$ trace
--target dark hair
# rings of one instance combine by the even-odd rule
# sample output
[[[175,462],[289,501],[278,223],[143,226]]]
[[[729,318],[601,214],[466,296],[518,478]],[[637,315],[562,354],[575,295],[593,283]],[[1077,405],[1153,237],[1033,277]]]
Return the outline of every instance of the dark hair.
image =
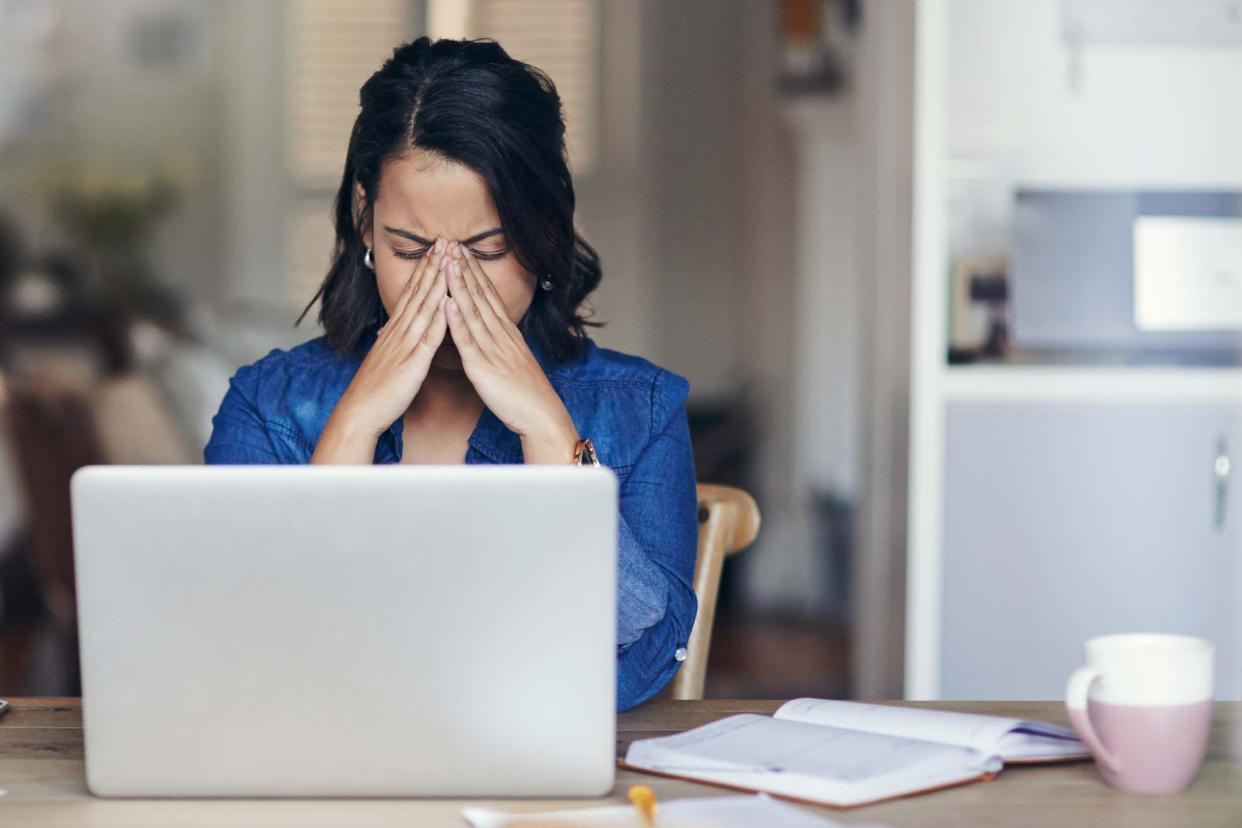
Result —
[[[520,329],[536,338],[556,362],[579,355],[585,346],[586,326],[602,326],[579,314],[578,307],[598,286],[602,277],[598,254],[574,229],[575,193],[567,164],[561,103],[552,80],[538,68],[511,58],[497,42],[486,40],[419,39],[400,46],[360,89],[361,109],[354,124],[334,208],[335,239],[331,266],[320,288],[299,317],[298,322],[320,301],[319,319],[329,343],[338,350],[353,351],[361,344],[369,327],[386,318],[373,271],[364,266],[363,231],[369,226],[385,160],[417,148],[465,165],[483,177],[493,198],[508,246],[522,266],[540,281],[550,277],[552,290],[537,289]],[[355,205],[355,188],[360,185],[366,197]]]

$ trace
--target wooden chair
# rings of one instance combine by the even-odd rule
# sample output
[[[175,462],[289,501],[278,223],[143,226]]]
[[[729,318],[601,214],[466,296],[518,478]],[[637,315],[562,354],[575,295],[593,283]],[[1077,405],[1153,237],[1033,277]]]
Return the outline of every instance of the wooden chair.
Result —
[[[723,485],[700,483],[697,487],[699,510],[699,530],[697,559],[693,585],[698,602],[698,613],[689,638],[686,660],[671,683],[671,698],[682,700],[702,700],[720,578],[724,559],[748,547],[757,535],[760,523],[760,512],[753,497],[741,489]]]
[[[34,381],[14,384],[8,390],[6,418],[24,498],[35,573],[64,664],[67,695],[80,695],[80,677],[77,655],[77,629],[69,480],[78,467],[102,462],[102,456],[88,398],[83,390],[49,381]]]

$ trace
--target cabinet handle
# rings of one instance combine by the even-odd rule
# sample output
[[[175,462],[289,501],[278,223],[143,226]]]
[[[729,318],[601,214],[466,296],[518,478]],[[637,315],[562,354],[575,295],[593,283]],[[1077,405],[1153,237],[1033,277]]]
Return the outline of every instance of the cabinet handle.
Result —
[[[1226,522],[1229,484],[1231,472],[1231,463],[1225,438],[1220,436],[1217,443],[1217,452],[1213,466],[1213,471],[1216,483],[1215,490],[1215,514],[1214,525],[1217,530],[1223,530]]]

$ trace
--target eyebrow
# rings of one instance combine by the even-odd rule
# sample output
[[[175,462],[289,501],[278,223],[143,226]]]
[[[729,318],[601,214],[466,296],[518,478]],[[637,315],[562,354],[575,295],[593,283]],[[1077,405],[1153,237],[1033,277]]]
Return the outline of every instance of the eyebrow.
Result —
[[[385,231],[421,244],[430,246],[434,244],[434,240],[425,239],[409,231],[399,229],[387,226],[383,226]],[[501,228],[495,228],[460,241],[462,245],[469,245],[503,232]]]

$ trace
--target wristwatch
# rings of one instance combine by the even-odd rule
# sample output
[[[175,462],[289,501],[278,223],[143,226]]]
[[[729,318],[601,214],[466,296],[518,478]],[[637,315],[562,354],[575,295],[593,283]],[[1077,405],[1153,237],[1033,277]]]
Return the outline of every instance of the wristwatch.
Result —
[[[574,448],[573,461],[574,465],[591,465],[600,466],[593,444],[589,438],[582,438],[577,441]]]

